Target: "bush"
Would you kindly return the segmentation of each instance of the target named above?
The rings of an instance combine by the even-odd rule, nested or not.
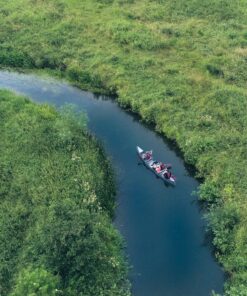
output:
[[[19,67],[28,68],[32,68],[34,64],[33,60],[26,54],[22,54],[24,53],[10,49],[8,50],[0,50],[0,64],[5,65],[3,66]]]
[[[127,276],[127,268],[122,251],[122,241],[117,231],[111,224],[115,205],[114,201],[115,189],[112,171],[101,146],[86,130],[86,118],[84,114],[77,113],[71,105],[63,107],[58,112],[48,105],[36,105],[26,99],[12,95],[6,91],[0,91],[0,114],[3,114],[1,127],[0,167],[0,295],[9,295],[12,287],[12,295],[59,295],[57,288],[67,295],[88,295],[125,296],[129,295]],[[90,169],[96,167],[97,171]]]
[[[218,77],[224,77],[224,73],[220,68],[215,66],[211,64],[207,64],[209,65],[206,65],[206,67],[210,74],[211,74]]]
[[[45,296],[49,295],[50,296],[62,295],[57,288],[58,286],[58,278],[53,275],[47,271],[43,268],[29,267],[21,270],[18,276],[15,288],[14,289],[10,296],[21,296],[25,295]]]
[[[109,224],[108,219],[101,214],[90,212],[81,208],[71,199],[65,199],[60,201],[55,201],[48,209],[44,209],[35,226],[29,229],[29,233],[26,239],[26,246],[24,254],[24,261],[38,262],[44,265],[55,274],[60,276],[63,284],[63,288],[67,291],[66,295],[103,295],[108,296],[127,295],[128,293],[122,285],[125,281],[125,269],[123,260],[118,252],[121,245],[121,241],[117,232]]]

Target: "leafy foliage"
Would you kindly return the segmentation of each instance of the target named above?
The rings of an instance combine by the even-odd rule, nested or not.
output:
[[[60,113],[47,105],[36,105],[24,98],[15,96],[6,91],[0,91],[1,136],[0,153],[0,289],[1,295],[68,295],[129,295],[129,289],[127,279],[127,269],[122,250],[123,244],[119,234],[110,222],[114,211],[114,180],[109,163],[100,145],[86,130],[86,119],[84,114],[76,113],[70,105],[63,108]]]
[[[45,296],[49,295],[51,296],[55,296],[60,294],[58,289],[56,288],[58,284],[58,281],[56,277],[45,270],[45,269],[41,268],[37,268],[33,269],[32,267],[28,267],[20,272],[20,274],[18,277],[16,285],[13,292],[9,295],[14,296],[21,296],[25,295],[29,296],[33,295],[40,296]]]
[[[180,1],[168,0],[88,0],[82,1],[66,0],[22,0],[6,1],[0,0],[0,63],[4,66],[43,69],[67,78],[81,87],[118,96],[118,103],[139,113],[146,121],[154,123],[157,130],[177,142],[184,154],[186,161],[196,166],[198,170],[198,176],[204,178],[205,182],[200,189],[201,197],[204,201],[209,201],[208,206],[211,231],[215,234],[215,246],[218,251],[218,258],[229,275],[229,282],[226,286],[226,293],[236,295],[237,291],[246,294],[246,238],[243,233],[247,226],[246,216],[247,212],[246,200],[247,192],[247,97],[246,93],[247,77],[247,10],[246,1],[208,0],[203,1],[195,0]],[[5,163],[5,179],[10,180],[9,163]],[[2,187],[3,193],[9,187]],[[234,219],[229,215],[233,211]]]

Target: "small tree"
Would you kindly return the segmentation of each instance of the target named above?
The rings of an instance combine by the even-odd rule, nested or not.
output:
[[[27,267],[29,268],[22,269],[19,274],[17,278],[16,285],[13,291],[10,295],[13,296],[24,296],[22,295],[31,296],[45,296],[49,295],[50,296],[61,295],[57,289],[58,283],[58,278],[43,268],[37,268]]]

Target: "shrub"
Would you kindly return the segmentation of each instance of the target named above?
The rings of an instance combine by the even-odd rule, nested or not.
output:
[[[85,115],[76,112],[71,105],[64,107],[58,112],[48,105],[36,105],[28,100],[12,95],[6,91],[0,91],[0,113],[4,114],[0,128],[1,132],[0,159],[0,195],[1,199],[0,208],[0,294],[4,296],[8,294],[13,287],[12,296],[36,294],[41,296],[57,295],[57,287],[67,295],[86,295],[125,296],[129,295],[127,276],[127,269],[122,252],[122,241],[116,229],[111,225],[110,220],[113,216],[115,188],[112,171],[99,143],[87,133]],[[96,167],[97,171],[90,169]]]
[[[48,296],[46,295],[52,296],[61,295],[58,289],[57,290],[58,284],[58,278],[47,271],[43,268],[27,267],[29,268],[22,269],[19,274],[16,283],[15,287],[10,295],[11,296],[36,295],[34,296]]]
[[[0,50],[0,64],[7,66],[16,67],[30,68],[33,67],[34,63],[33,61],[28,55],[16,50],[8,49],[10,50]]]
[[[216,66],[211,64],[207,64],[206,67],[210,74],[211,74],[218,77],[224,77],[224,73],[220,68]]]

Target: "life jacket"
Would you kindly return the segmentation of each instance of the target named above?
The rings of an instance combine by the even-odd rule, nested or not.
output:
[[[161,169],[161,167],[159,165],[156,169],[156,172],[159,173],[160,173]]]

